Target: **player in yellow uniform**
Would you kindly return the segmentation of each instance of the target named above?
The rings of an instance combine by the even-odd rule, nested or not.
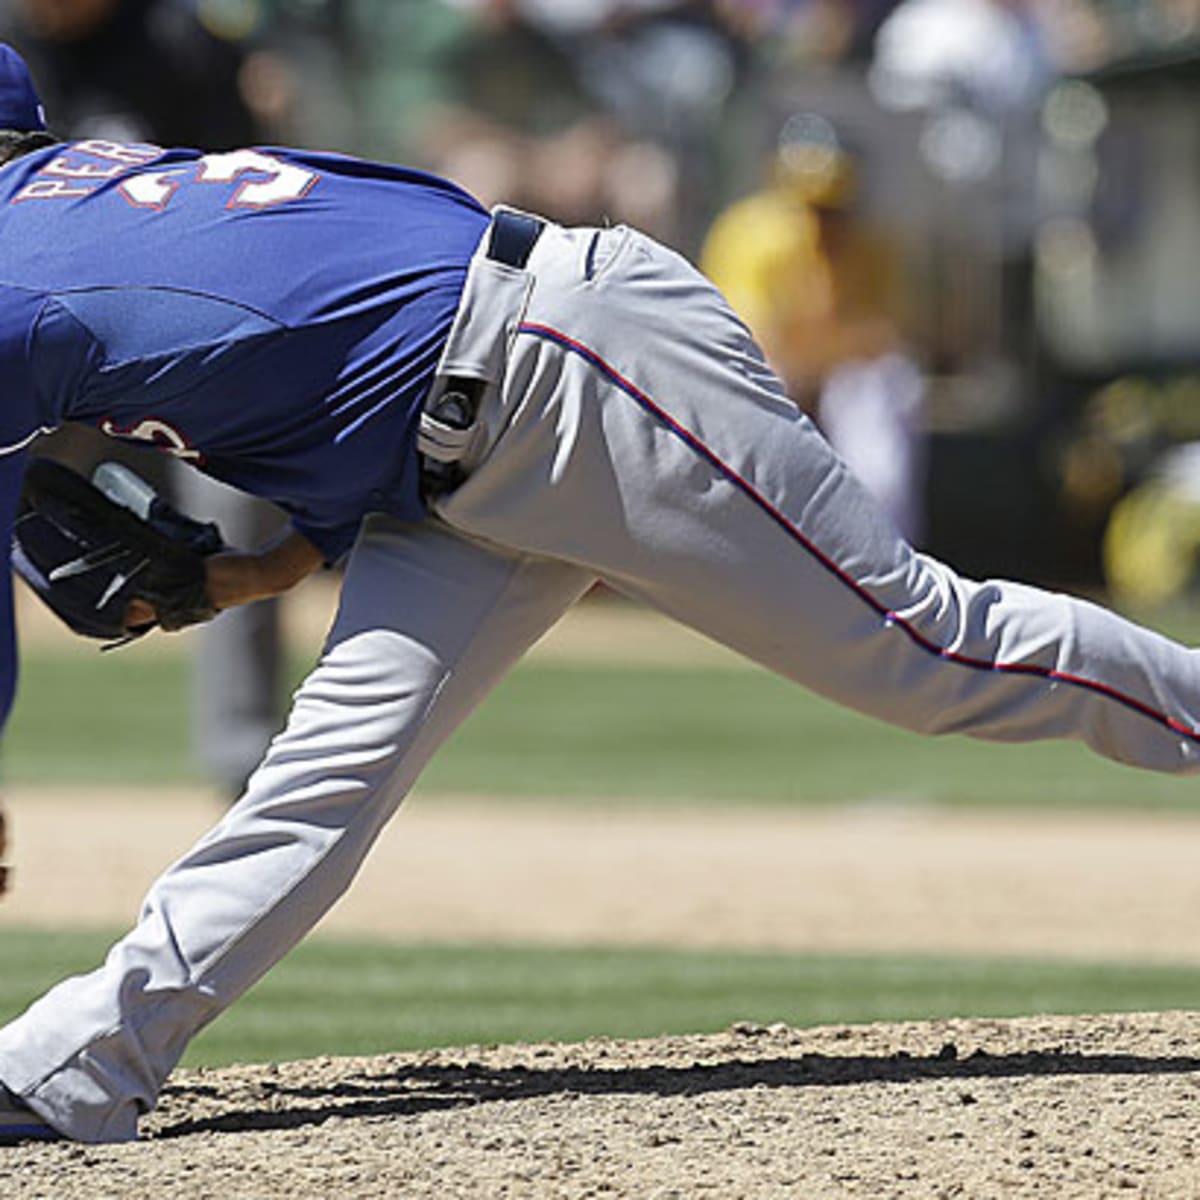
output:
[[[904,347],[900,264],[894,241],[855,211],[856,165],[827,120],[804,113],[785,124],[767,186],[730,206],[713,224],[702,251],[702,270],[716,283],[755,336],[792,395],[816,415],[830,441],[889,511],[910,540],[921,535],[921,487],[924,468],[921,423],[923,380]]]

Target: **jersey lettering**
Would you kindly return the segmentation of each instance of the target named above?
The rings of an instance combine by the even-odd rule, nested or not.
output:
[[[90,195],[97,185],[70,181],[63,179],[39,179],[32,182],[24,188],[10,202],[15,204],[30,200],[55,199],[63,199]]]
[[[255,150],[239,150],[226,153],[206,155],[193,165],[133,175],[122,182],[119,190],[134,207],[164,210],[183,183],[220,184],[240,183],[225,207],[232,209],[260,209],[299,199],[306,195],[320,178],[316,173]],[[242,179],[247,175],[266,178]]]
[[[127,168],[118,163],[107,165],[85,162],[74,162],[64,156],[53,160],[39,172],[39,175],[76,180],[100,180],[112,178],[122,173]]]
[[[86,140],[71,145],[39,171],[37,177],[12,199],[12,203],[34,200],[72,199],[89,195],[106,180],[116,177],[132,167],[145,165],[161,154],[159,147],[147,145],[127,145],[97,140]]]
[[[264,180],[242,182],[227,206],[231,208],[261,208],[303,198],[318,180],[318,174],[254,150],[238,150],[229,153],[209,155],[201,159],[198,181],[208,183],[231,183],[246,174],[260,174],[269,177]]]
[[[151,172],[136,175],[124,181],[120,187],[120,192],[134,207],[163,210],[182,182],[190,172],[190,168]]]
[[[191,446],[185,436],[171,424],[158,418],[146,418],[127,428],[121,428],[113,419],[104,419],[99,426],[101,432],[108,436],[150,442],[159,449],[180,459],[198,464],[203,463],[203,454]]]

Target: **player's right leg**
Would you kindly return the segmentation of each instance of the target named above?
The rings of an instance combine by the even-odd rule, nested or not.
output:
[[[432,522],[413,525],[376,517],[369,522],[349,562],[339,612],[321,660],[300,688],[285,731],[275,739],[240,800],[211,832],[161,876],[149,892],[137,926],[113,948],[101,969],[60,984],[0,1031],[0,1080],[55,1128],[78,1141],[115,1141],[134,1137],[138,1115],[154,1105],[160,1086],[193,1036],[256,981],[309,931],[347,887],[372,843],[430,757],[504,673],[593,581],[578,568],[476,544]]]
[[[585,234],[550,229],[530,259],[537,283],[509,363],[502,430],[465,483],[440,506],[446,520],[481,537],[586,564],[614,585],[825,696],[883,720],[926,733],[960,733],[1001,742],[1073,737],[1117,761],[1165,771],[1200,770],[1200,654],[1081,600],[1004,580],[975,581],[914,550],[804,415],[789,401],[745,329],[706,281],[676,255],[627,230],[596,234],[604,253],[591,256]]]

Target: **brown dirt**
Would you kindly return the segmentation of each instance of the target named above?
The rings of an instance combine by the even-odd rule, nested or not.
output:
[[[1200,818],[1160,813],[1135,816],[1076,812],[1004,814],[868,807],[856,810],[582,809],[462,800],[415,796],[383,835],[351,891],[322,925],[318,935],[373,936],[412,940],[669,945],[858,952],[1004,954],[1200,965],[1200,874]],[[111,793],[22,790],[7,794],[15,890],[0,908],[0,927],[123,926],[135,916],[148,883],[215,820],[221,809],[200,792]]]
[[[512,1046],[177,1074],[139,1144],[114,1147],[42,1146],[1,1151],[5,1196],[19,1198],[310,1197],[502,1198],[691,1198],[1056,1196],[1060,1200],[1109,1196],[1192,1197],[1200,1190],[1195,1108],[1200,1091],[1200,1016],[1172,1015],[954,1022],[806,1030],[741,1026],[717,1036],[558,1046]]]

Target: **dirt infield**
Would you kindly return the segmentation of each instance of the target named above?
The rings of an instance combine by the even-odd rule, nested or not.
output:
[[[1200,1015],[1163,1015],[910,1024],[805,1030],[738,1028],[717,1036],[559,1046],[490,1047],[177,1074],[134,1147],[43,1146],[0,1150],[0,1187],[14,1200],[378,1197],[639,1200],[801,1197],[1200,1196]],[[416,799],[385,837],[360,883],[323,926],[324,934],[847,949],[1070,954],[1114,960],[1200,962],[1195,922],[1200,822],[1163,815],[1144,818],[890,812],[602,813]],[[193,793],[156,798],[22,792],[10,797],[19,887],[0,913],[0,926],[127,921],[149,876],[215,817],[211,802]],[[55,868],[72,880],[73,888],[50,887]],[[71,908],[79,894],[90,896],[86,914]]]
[[[178,1074],[138,1145],[111,1147],[47,1146],[0,1150],[5,1196],[49,1200],[259,1198],[395,1197],[443,1200],[590,1198],[609,1200],[765,1200],[783,1197],[938,1197],[1054,1196],[1060,1200],[1109,1196],[1192,1197],[1200,1192],[1196,1106],[1200,1091],[1200,1018],[1191,1014],[1110,1018],[959,1022],[810,1030],[739,1028],[715,1036],[558,1047],[517,1046]]]
[[[935,809],[767,810],[554,808],[417,795],[391,823],[351,891],[320,927],[319,935],[379,936],[410,940],[729,947],[847,952],[1004,954],[1200,965],[1200,875],[1200,819],[1188,815],[1152,814],[955,812]],[[123,926],[134,918],[147,885],[220,815],[213,799],[197,791],[159,794],[16,790],[6,796],[15,869],[13,895],[0,906],[0,927]]]

